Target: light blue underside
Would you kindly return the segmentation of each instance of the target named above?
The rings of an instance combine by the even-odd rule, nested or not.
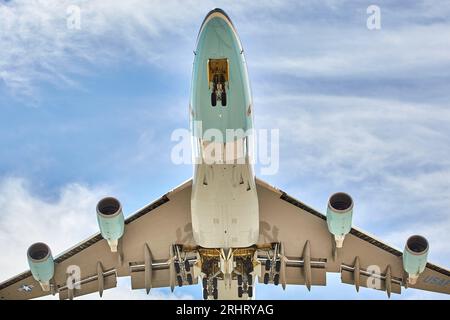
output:
[[[36,262],[32,261],[29,257],[28,261],[30,268],[30,270],[35,280],[39,281],[40,282],[47,282],[53,278],[54,274],[54,261],[52,256],[50,255],[48,259],[46,261]]]
[[[221,142],[230,140],[226,136],[226,129],[241,129],[245,131],[252,128],[252,114],[247,114],[248,108],[251,103],[251,94],[245,61],[243,53],[241,55],[241,48],[239,40],[235,35],[231,27],[222,18],[214,17],[206,23],[199,36],[195,59],[194,60],[193,73],[191,91],[191,105],[193,113],[190,118],[194,121],[201,121],[202,125],[200,130],[199,126],[192,126],[194,136],[199,137],[203,137],[205,131],[209,129],[218,129],[221,133],[223,140],[219,137],[215,140]],[[208,59],[227,58],[229,65],[229,90],[227,87],[227,106],[223,108],[219,100],[216,107],[212,107],[211,102],[211,92],[209,88],[207,68]]]
[[[327,222],[329,230],[333,235],[337,235],[340,236],[348,234],[350,232],[352,224],[352,215],[353,211],[351,209],[349,212],[345,213],[337,213],[328,208],[327,211]]]

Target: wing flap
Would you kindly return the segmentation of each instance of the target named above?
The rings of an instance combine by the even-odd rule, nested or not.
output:
[[[97,275],[86,278],[82,280],[80,284],[79,289],[76,289],[76,283],[72,292],[71,293],[67,286],[60,288],[59,293],[59,299],[62,300],[68,299],[96,292],[101,292],[101,293],[105,290],[117,287],[117,277],[114,270],[107,273],[103,276],[103,281],[102,285]]]
[[[306,285],[305,271],[303,267],[289,267],[289,265],[286,269],[286,283],[290,284],[301,285]],[[326,286],[326,269],[322,268],[311,268],[311,285]]]
[[[391,286],[389,290],[388,289],[388,282],[386,278],[386,274],[376,275],[372,275],[368,273],[364,272],[359,274],[360,275],[355,274],[354,270],[350,270],[346,268],[341,268],[341,279],[342,283],[354,285],[359,291],[359,287],[364,287],[384,291],[390,291],[390,293],[394,293],[401,294],[401,280],[396,280],[390,279]]]

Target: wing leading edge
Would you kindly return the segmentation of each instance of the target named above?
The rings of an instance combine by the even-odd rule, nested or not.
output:
[[[147,289],[159,287],[174,287],[178,280],[173,271],[173,244],[194,245],[193,241],[190,210],[191,179],[150,204],[139,210],[125,220],[125,232],[119,243],[118,252],[112,252],[106,240],[98,233],[56,257],[54,277],[51,281],[51,291],[44,291],[29,270],[0,284],[0,299],[30,299],[52,294],[59,294],[60,299],[69,299],[94,292],[99,292],[101,297],[104,290],[115,287],[117,283],[117,277],[131,276],[132,289]],[[181,278],[184,285],[197,283],[193,276],[191,282]]]
[[[402,257],[403,253],[365,233],[353,227],[346,237],[342,248],[336,248],[334,239],[328,229],[326,216],[290,196],[284,192],[275,188],[257,179],[260,214],[260,236],[259,243],[278,243],[282,249],[282,265],[285,271],[279,272],[280,284],[306,284],[309,289],[311,285],[326,285],[325,273],[330,272],[341,273],[342,282],[355,285],[357,290],[361,287],[368,287],[380,290],[386,291],[388,295],[401,292],[401,287],[410,287],[430,291],[450,294],[450,271],[428,262],[425,269],[421,274],[414,285],[409,285],[403,266]],[[270,269],[261,271],[263,279],[265,274],[274,271]],[[265,260],[263,251],[261,260]],[[271,276],[269,282],[274,283]]]

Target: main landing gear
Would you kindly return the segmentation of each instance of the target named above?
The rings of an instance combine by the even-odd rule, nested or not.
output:
[[[218,300],[218,280],[217,276],[213,276],[215,277],[205,277],[202,279],[203,291],[203,299],[206,300],[211,296],[214,300]]]
[[[267,258],[264,263],[265,272],[263,278],[263,283],[266,284],[272,283],[277,286],[280,282],[281,260],[281,251],[280,253],[281,245],[278,243],[272,243],[272,250],[267,250]]]

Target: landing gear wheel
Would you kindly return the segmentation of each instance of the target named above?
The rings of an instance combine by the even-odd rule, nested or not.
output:
[[[277,285],[279,284],[280,275],[279,274],[275,274],[273,279],[274,285],[278,286]]]
[[[275,268],[276,272],[280,272],[281,268],[281,262],[282,261],[278,260],[276,262]]]
[[[223,91],[221,95],[221,102],[222,106],[226,106],[227,102],[227,96],[225,91]]]
[[[208,288],[207,287],[208,280],[205,276],[202,280],[202,284],[204,289]]]
[[[179,262],[174,262],[174,264],[175,270],[177,274],[180,273],[180,267]]]
[[[217,96],[215,91],[211,93],[211,104],[214,108],[217,104]]]
[[[251,274],[249,274],[247,280],[248,278],[248,284],[250,287],[253,283],[253,278]]]
[[[243,281],[242,275],[238,275],[237,277],[238,285],[241,286]]]
[[[271,260],[269,259],[267,259],[265,263],[265,270],[268,271],[270,270],[271,266]]]
[[[253,294],[253,287],[251,286],[249,286],[247,290],[248,297],[251,298],[252,298]]]
[[[188,284],[192,285],[193,283],[192,275],[189,273],[186,275]]]
[[[217,300],[218,298],[218,291],[216,287],[213,291],[213,296],[214,300]]]
[[[185,260],[185,268],[186,272],[189,272],[190,270],[190,264],[188,260]]]
[[[269,282],[269,273],[265,273],[264,275],[264,279],[263,280],[264,284],[268,284]]]
[[[243,293],[243,289],[240,285],[238,288],[238,297],[241,298],[242,298]]]
[[[181,276],[179,274],[177,277],[177,282],[179,287],[182,287],[183,283],[183,280]]]
[[[206,300],[208,299],[208,293],[207,289],[203,289],[203,299]]]

